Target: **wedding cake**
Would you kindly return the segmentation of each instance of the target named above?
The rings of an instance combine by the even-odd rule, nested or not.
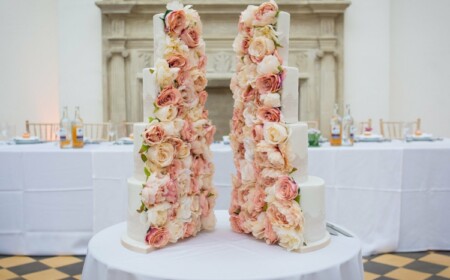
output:
[[[241,14],[238,27],[239,32],[233,44],[237,59],[236,73],[232,79],[230,87],[233,93],[234,108],[230,138],[237,173],[233,178],[232,200],[229,210],[231,227],[235,232],[251,234],[258,239],[263,239],[269,244],[278,244],[290,251],[309,251],[325,247],[331,238],[326,230],[324,202],[324,183],[322,179],[307,175],[308,124],[298,121],[299,109],[298,92],[299,70],[288,66],[290,15],[285,12],[280,12],[274,0],[257,6],[250,5]]]
[[[155,67],[143,69],[143,90],[144,122],[134,125],[134,175],[128,181],[128,208],[127,231],[122,238],[122,244],[129,249],[140,252],[148,252],[155,248],[160,248],[196,234],[203,229],[212,230],[215,226],[214,206],[217,193],[212,184],[214,168],[209,147],[213,140],[215,129],[208,118],[208,112],[204,108],[207,97],[206,86],[206,65],[205,44],[202,38],[202,25],[198,13],[190,6],[185,6],[175,1],[167,4],[167,12],[153,16],[154,54]]]

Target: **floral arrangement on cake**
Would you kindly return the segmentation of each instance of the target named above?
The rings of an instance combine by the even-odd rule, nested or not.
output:
[[[146,181],[140,194],[142,203],[138,210],[142,222],[149,226],[145,240],[151,247],[160,248],[181,239],[196,235],[201,229],[212,230],[215,226],[214,208],[216,193],[212,183],[214,168],[209,147],[213,140],[215,128],[208,119],[208,111],[204,108],[208,95],[204,88],[207,86],[205,44],[202,38],[202,25],[198,13],[190,6],[184,6],[177,1],[167,4],[167,10],[162,17],[165,28],[165,38],[154,38],[163,41],[157,51],[162,58],[156,61],[155,68],[150,71],[156,75],[156,83],[159,89],[154,104],[154,116],[149,119],[149,124],[142,134],[143,144],[139,152],[145,164]]]
[[[304,221],[300,205],[300,188],[290,175],[297,170],[291,164],[289,149],[289,130],[284,121],[281,109],[281,98],[283,94],[283,82],[286,72],[282,66],[283,61],[277,50],[280,46],[277,31],[278,6],[273,0],[257,6],[250,5],[240,16],[237,36],[233,44],[233,48],[237,56],[236,72],[232,79],[230,87],[233,93],[234,108],[230,138],[237,174],[233,178],[232,200],[229,210],[231,227],[235,232],[251,234],[258,239],[263,239],[269,244],[278,244],[290,251],[299,249],[304,243],[302,232]]]

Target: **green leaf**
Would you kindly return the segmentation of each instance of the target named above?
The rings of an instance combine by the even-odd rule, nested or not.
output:
[[[154,109],[154,113],[158,112],[159,108],[156,104],[155,102],[153,103]]]
[[[301,196],[300,193],[294,200],[298,203],[300,204],[300,200]]]
[[[163,21],[164,25],[164,28],[166,28],[165,17],[166,19],[167,13],[168,15],[171,11],[172,13],[172,10],[166,10],[165,15],[164,13],[163,17],[159,18]]]
[[[152,75],[155,71],[155,69],[154,68],[150,68],[149,71]]]
[[[148,120],[150,124],[152,122],[157,119],[153,117],[149,117]]]
[[[239,215],[241,211],[239,208],[238,210],[234,212],[234,214]]]
[[[214,194],[213,193],[209,193],[207,196],[208,198],[214,196]]]
[[[279,72],[283,72],[284,71],[281,65],[279,66],[278,67]]]
[[[146,182],[149,177],[150,177],[151,173],[146,166],[145,168],[144,166],[144,171],[147,178],[146,177]]]
[[[292,174],[298,170],[298,169],[294,167],[290,172],[289,174]]]
[[[139,213],[141,213],[145,211],[146,209],[146,208],[143,202],[141,200],[141,205],[139,209],[136,211]]]
[[[145,154],[141,154],[141,158],[144,163],[147,161],[147,156],[146,158]]]
[[[149,148],[150,147],[144,144],[142,144],[141,149],[140,147],[139,153],[141,153],[141,154],[148,151]]]
[[[303,246],[307,246],[307,243],[305,242],[303,242]]]
[[[280,13],[280,11],[278,10],[275,16],[275,17],[279,18],[278,17]]]
[[[263,211],[266,212],[268,208],[268,204],[266,202],[265,205],[263,207]]]

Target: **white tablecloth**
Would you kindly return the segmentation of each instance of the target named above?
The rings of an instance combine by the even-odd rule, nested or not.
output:
[[[309,149],[309,174],[324,178],[326,185],[327,220],[348,228],[361,238],[364,255],[378,252],[397,251],[414,251],[432,249],[449,250],[450,212],[450,139],[441,142],[405,143],[400,142],[384,143],[358,143],[353,147],[325,147]],[[60,150],[54,143],[31,145],[0,145],[0,254],[84,254],[90,237],[100,230],[125,220],[127,203],[127,178],[131,176],[133,168],[132,146],[108,145],[88,145],[82,150]],[[219,196],[216,209],[228,209],[231,189],[231,175],[234,171],[230,147],[213,143],[214,160],[216,167],[214,182],[219,191]]]
[[[280,247],[266,245],[263,241],[259,241],[245,235],[232,232],[229,225],[227,211],[216,211],[218,222],[215,232],[203,232],[194,238],[190,238],[162,249],[146,254],[135,253],[124,248],[119,241],[126,228],[125,223],[118,224],[102,231],[93,237],[89,243],[88,252],[84,266],[82,280],[125,280],[129,279],[138,280],[170,279],[189,280],[193,279],[197,280],[204,279],[213,280],[226,279],[230,280],[239,279],[277,279],[326,280],[330,279],[339,280],[363,280],[363,272],[360,243],[358,239],[341,236],[333,236],[329,246],[314,252],[300,254],[288,252]]]

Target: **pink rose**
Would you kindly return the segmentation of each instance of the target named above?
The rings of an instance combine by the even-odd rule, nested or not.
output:
[[[206,131],[205,136],[207,144],[210,145],[213,143],[214,139],[214,135],[216,131],[216,127],[213,125],[211,125],[206,127]]]
[[[155,145],[161,143],[162,141],[165,137],[165,130],[158,124],[149,127],[145,129],[142,135],[143,137],[144,142],[149,145]]]
[[[209,215],[210,211],[210,204],[208,198],[209,192],[207,191],[203,191],[200,196],[200,205],[201,209],[202,217],[205,217]]]
[[[186,28],[181,34],[180,39],[185,42],[186,45],[190,48],[194,48],[198,46],[200,42],[200,36],[198,32],[199,31],[194,28]]]
[[[294,201],[286,201],[282,202],[278,201],[273,201],[269,206],[266,212],[267,217],[271,224],[279,226],[277,227],[290,228],[294,228],[298,226],[303,224],[303,218],[300,207],[298,203]]]
[[[194,87],[197,92],[203,91],[205,88],[207,84],[207,80],[205,75],[206,74],[200,71],[196,71],[193,73],[193,77]]]
[[[269,220],[266,217],[265,222],[265,224],[264,237],[266,241],[267,244],[275,244],[278,240],[278,238],[275,232],[273,231],[272,226]]]
[[[191,195],[195,195],[199,194],[200,190],[199,184],[199,180],[197,176],[191,176],[190,185],[190,189],[189,194]]]
[[[199,69],[203,71],[205,71],[207,63],[207,57],[206,55],[202,55],[199,59],[198,66]]]
[[[176,181],[173,179],[172,179],[167,183],[163,186],[163,187],[165,191],[165,195],[166,201],[170,203],[174,203],[177,202],[178,198],[177,185]]]
[[[201,106],[205,106],[207,100],[208,94],[204,89],[203,91],[199,92],[198,95],[199,99],[199,103]]]
[[[205,119],[208,119],[209,113],[209,111],[205,109],[204,109],[202,113],[202,116],[201,117]]]
[[[259,213],[260,211],[261,213],[266,202],[265,201],[266,196],[264,190],[261,188],[255,188],[252,194],[251,201],[253,210]]]
[[[249,86],[244,92],[243,95],[243,100],[244,102],[248,102],[254,100],[257,95],[257,90]]]
[[[281,75],[273,74],[266,74],[257,78],[256,83],[256,87],[259,91],[260,92],[264,94],[269,93],[274,93],[279,91],[282,85],[282,80],[280,76]]]
[[[182,100],[184,107],[187,107],[188,110],[193,107],[195,107],[198,103],[199,98],[193,87],[185,86],[181,87],[180,88],[181,92]]]
[[[181,94],[178,89],[172,86],[169,86],[161,90],[156,100],[156,104],[159,108],[160,107],[171,105],[175,105],[179,102],[181,98]]]
[[[188,68],[188,63],[187,59],[182,53],[176,52],[177,53],[172,53],[167,60],[168,63],[170,68],[180,68],[180,73],[181,71],[182,70]]]
[[[167,170],[172,180],[176,180],[178,176],[182,170],[183,169],[183,165],[180,159],[174,159],[171,164],[168,168],[168,170]]]
[[[169,33],[172,34],[180,35],[185,28],[186,26],[186,16],[184,10],[177,10],[171,12],[166,16],[165,21],[166,28]]]
[[[239,215],[233,214],[231,214],[229,220],[230,218],[230,222],[232,230],[238,233],[244,233],[243,229],[241,227],[242,223],[241,218]]]
[[[163,247],[167,245],[169,241],[169,232],[164,228],[151,227],[147,233],[145,240],[149,245],[155,248],[159,248]]]
[[[203,174],[205,166],[205,163],[204,159],[200,156],[194,156],[192,162],[191,171],[193,172],[194,176],[199,176],[197,175]]]
[[[269,1],[271,2],[265,2],[260,5],[257,9],[255,13],[255,19],[254,24],[260,26],[271,24],[275,24],[276,20],[276,15],[278,11],[278,7],[276,3],[273,1]]]
[[[195,236],[196,232],[196,226],[194,222],[184,223],[184,234],[183,238],[186,238],[191,236]]]
[[[275,194],[276,198],[283,201],[292,200],[296,198],[298,194],[298,186],[294,180],[288,176],[284,176],[279,178],[275,184]]]
[[[181,136],[183,140],[189,142],[193,142],[196,138],[195,130],[191,121],[185,120],[181,132]]]
[[[257,116],[261,121],[268,122],[280,122],[281,116],[281,111],[277,108],[264,107],[260,107],[257,112]]]
[[[183,86],[187,88],[189,87],[193,87],[193,83],[192,78],[189,71],[179,71],[176,80],[178,84],[180,87]]]
[[[256,124],[258,125],[254,125],[252,129],[252,136],[255,142],[258,142],[264,139],[263,130],[263,125],[261,124]]]

